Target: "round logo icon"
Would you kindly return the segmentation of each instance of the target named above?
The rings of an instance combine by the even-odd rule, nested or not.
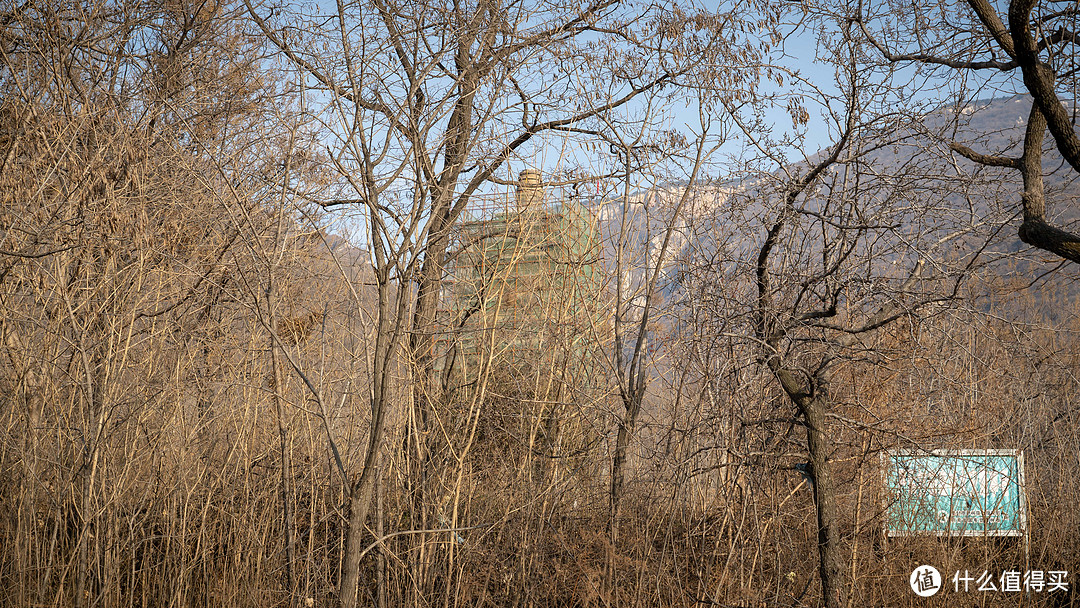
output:
[[[909,579],[909,583],[912,590],[915,594],[921,597],[929,597],[934,595],[941,589],[942,583],[942,579],[939,571],[931,565],[921,565],[912,572]]]

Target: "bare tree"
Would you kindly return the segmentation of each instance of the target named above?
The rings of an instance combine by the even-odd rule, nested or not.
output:
[[[935,83],[947,78],[964,84],[951,92],[958,122],[964,122],[963,110],[987,92],[1027,90],[1034,99],[1027,117],[1027,133],[1019,154],[1008,150],[987,150],[979,139],[990,134],[955,132],[950,145],[955,153],[977,163],[1019,171],[1024,181],[1019,205],[1023,220],[1017,233],[1023,242],[1070,261],[1080,262],[1080,238],[1069,229],[1054,224],[1055,209],[1048,205],[1044,177],[1044,135],[1048,129],[1062,158],[1076,171],[1080,171],[1080,137],[1076,135],[1075,105],[1077,82],[1076,26],[1077,7],[1062,7],[1032,0],[1012,0],[1005,11],[983,0],[973,0],[951,6],[923,2],[903,9],[917,17],[890,27],[884,14],[893,7],[890,2],[860,4],[857,10],[844,9],[830,14],[830,18],[846,19],[858,24],[860,40],[884,63],[904,66],[924,74]],[[1070,204],[1056,210],[1075,212]]]
[[[192,486],[215,474],[214,438],[206,430],[215,417],[214,356],[218,351],[209,339],[227,323],[221,303],[236,238],[217,190],[271,173],[273,161],[259,155],[272,147],[264,137],[225,137],[266,128],[259,100],[266,91],[255,67],[258,51],[232,30],[237,12],[228,6],[202,4],[132,5],[104,1],[86,3],[30,2],[10,7],[2,15],[3,141],[0,249],[5,384],[13,389],[4,406],[8,421],[27,415],[20,435],[23,491],[19,510],[26,523],[17,536],[27,558],[19,558],[20,603],[87,605],[103,597],[118,604],[125,589],[141,588],[146,596],[172,586],[175,601],[191,593],[193,574],[184,551],[161,553],[163,566],[155,583],[136,576],[121,557],[147,540],[139,536],[153,525],[175,525],[177,537],[184,537],[191,522],[187,508],[200,502]],[[160,478],[177,482],[146,490],[155,462]],[[169,507],[168,493],[186,490],[184,509]],[[151,445],[139,439],[139,428],[164,437]],[[168,412],[180,412],[188,426],[176,436],[177,425]],[[64,429],[51,439],[46,429]],[[242,157],[243,163],[214,162]]]
[[[406,450],[418,454],[412,492],[424,493],[439,394],[435,373],[436,315],[452,229],[473,198],[513,173],[508,164],[531,157],[544,145],[587,137],[604,113],[633,104],[641,95],[665,88],[673,95],[690,70],[724,75],[733,87],[742,75],[721,70],[725,57],[754,53],[753,48],[721,43],[719,38],[735,32],[735,15],[664,4],[627,8],[614,1],[525,3],[421,4],[380,1],[338,4],[334,15],[306,14],[291,8],[273,15],[249,3],[251,16],[305,85],[322,94],[319,113],[335,140],[330,155],[339,172],[338,192],[319,197],[325,207],[347,206],[361,210],[379,292],[371,427],[365,464],[351,490],[350,529],[339,598],[344,606],[354,606],[363,534],[374,478],[372,464],[382,445],[385,421],[402,413],[388,391],[390,362],[408,338],[413,404]],[[413,524],[433,528],[421,507]]]
[[[609,526],[612,542],[616,542],[620,502],[624,493],[626,469],[630,446],[650,383],[658,375],[652,360],[658,338],[656,330],[664,301],[658,294],[669,286],[672,261],[686,244],[684,208],[709,191],[698,180],[711,164],[711,155],[726,141],[716,133],[724,130],[709,108],[719,91],[698,90],[696,99],[700,119],[697,131],[686,138],[669,131],[654,133],[649,125],[606,117],[606,129],[602,133],[615,157],[611,172],[617,180],[613,192],[600,204],[599,213],[605,217],[604,253],[613,297],[611,367],[621,408],[615,416],[617,429],[610,468],[609,503]]]
[[[915,318],[930,304],[946,304],[978,262],[978,253],[957,257],[948,250],[955,242],[985,243],[998,216],[993,208],[950,209],[949,201],[971,187],[968,176],[934,160],[934,151],[898,157],[887,152],[925,148],[929,139],[920,135],[928,130],[920,113],[905,108],[896,90],[871,84],[874,74],[860,65],[862,55],[850,28],[841,27],[821,56],[838,73],[835,84],[805,83],[796,73],[780,72],[794,82],[774,100],[791,113],[794,136],[785,135],[779,127],[767,132],[754,122],[754,110],[733,99],[725,104],[758,157],[743,169],[749,175],[733,193],[728,227],[705,237],[701,255],[719,267],[706,272],[717,282],[694,285],[707,301],[729,303],[716,309],[719,315],[731,315],[724,325],[729,335],[751,340],[757,361],[766,369],[795,411],[791,421],[806,428],[804,447],[808,462],[797,464],[808,475],[815,505],[819,577],[826,606],[849,606],[850,581],[845,564],[844,516],[839,505],[842,481],[836,477],[837,428],[851,424],[830,388],[837,370],[852,361],[875,361],[881,329],[903,319]],[[816,109],[833,140],[822,152],[790,162],[784,151],[800,154],[798,144],[811,110]]]

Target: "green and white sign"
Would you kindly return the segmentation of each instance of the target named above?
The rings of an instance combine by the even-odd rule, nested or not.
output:
[[[932,451],[899,450],[885,453],[885,482],[886,532],[893,536],[923,534],[957,536],[1022,536],[1026,530],[1026,501],[1024,493],[1023,456],[1021,450],[940,450]]]

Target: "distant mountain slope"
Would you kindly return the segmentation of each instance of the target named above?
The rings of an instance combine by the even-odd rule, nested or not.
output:
[[[952,139],[980,153],[1012,157],[1020,157],[1032,100],[1031,96],[1025,94],[973,102],[960,108],[950,107],[928,116],[924,122],[929,130],[943,139]],[[1047,191],[1048,214],[1051,219],[1066,224],[1073,223],[1080,219],[1080,203],[1077,198],[1080,193],[1077,173],[1063,160],[1048,132],[1044,141],[1044,179]],[[1015,194],[1015,210],[1019,211],[1022,183],[1019,171],[1009,170],[1004,173],[1004,179]],[[952,118],[958,112],[960,116],[955,134],[952,133]],[[967,160],[959,159],[966,166],[971,166]]]
[[[867,152],[861,161],[891,179],[903,179],[910,174],[923,183],[912,187],[925,189],[912,195],[939,197],[940,205],[986,217],[997,213],[996,221],[1008,223],[1001,234],[1002,242],[994,248],[999,255],[1031,249],[1017,238],[1022,187],[1020,172],[1011,169],[983,168],[947,150],[950,141],[961,143],[979,153],[1014,157],[1020,155],[1031,98],[1025,95],[977,101],[959,108],[950,105],[924,117],[918,126],[891,136],[899,141]],[[761,187],[762,177],[727,179],[722,186],[708,185],[691,194],[682,218],[672,219],[674,208],[686,186],[669,185],[631,194],[627,201],[617,198],[596,201],[593,206],[603,237],[606,264],[613,270],[619,251],[623,251],[624,284],[629,291],[639,291],[644,269],[654,262],[666,226],[674,222],[675,228],[666,261],[672,265],[688,248],[715,249],[718,243],[701,243],[700,239],[714,240],[720,236],[713,230],[692,234],[690,226],[731,206],[743,205],[738,216],[753,223],[731,229],[750,238],[761,233],[764,209],[755,209],[753,198],[744,195]],[[1076,173],[1063,161],[1047,135],[1044,161],[1049,219],[1064,227],[1080,225],[1080,186]],[[736,250],[745,247],[734,234],[725,234],[726,247]],[[936,170],[941,172],[940,183],[928,178]],[[674,276],[678,271],[672,268],[664,273]],[[810,156],[812,163],[824,152]],[[810,194],[807,205],[814,205]],[[743,197],[731,196],[740,191]]]
[[[955,264],[959,273],[968,259],[984,271],[986,280],[1027,284],[1056,266],[1058,260],[1021,242],[1016,234],[1020,222],[1022,182],[1018,170],[981,167],[949,151],[949,143],[954,140],[982,154],[1019,156],[1032,98],[1020,95],[975,102],[962,107],[947,106],[896,132],[882,134],[893,139],[884,145],[871,141],[858,162],[870,180],[879,180],[881,187],[869,196],[882,196],[876,207],[882,217],[901,225],[886,240],[902,241],[906,229],[923,240],[922,244],[899,243],[864,252],[873,268],[851,269],[837,280],[861,281],[870,290],[877,281],[903,279],[919,257]],[[690,306],[739,306],[746,315],[755,295],[752,276],[758,248],[779,207],[769,189],[774,174],[761,174],[695,188],[679,218],[673,214],[686,185],[669,185],[631,194],[627,199],[611,198],[592,202],[602,240],[603,263],[611,283],[610,294],[621,288],[630,323],[638,317],[646,299],[646,281],[657,260],[668,226],[673,228],[661,272],[652,295],[654,327],[661,334],[679,324]],[[1063,162],[1048,135],[1044,160],[1049,220],[1074,231],[1080,222],[1080,186],[1075,172]],[[683,278],[710,272],[724,302],[697,302],[699,286]],[[799,199],[798,207],[813,212],[828,195],[828,185],[820,185]],[[1060,281],[1052,289],[1080,292],[1076,282]],[[927,248],[951,232],[965,234],[936,248]],[[666,368],[664,352],[654,354],[657,374]],[[874,303],[875,299],[864,296],[863,303]]]

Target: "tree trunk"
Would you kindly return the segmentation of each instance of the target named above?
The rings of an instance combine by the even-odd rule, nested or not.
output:
[[[624,401],[626,412],[619,424],[619,429],[616,440],[615,451],[612,460],[611,478],[609,499],[610,503],[609,516],[609,527],[611,543],[615,543],[617,539],[617,521],[621,499],[624,492],[625,476],[624,472],[627,455],[629,441],[632,436],[636,421],[641,405],[641,395],[635,394],[630,396]]]
[[[373,470],[365,468],[350,497],[350,513],[348,530],[346,539],[345,558],[342,573],[340,597],[340,603],[343,608],[354,608],[357,604],[357,588],[359,580],[359,571],[362,548],[362,541],[364,537],[364,525],[371,502],[373,492],[375,477]]]
[[[826,608],[847,608],[847,589],[844,570],[835,492],[828,456],[830,448],[825,415],[827,407],[826,397],[818,396],[802,399],[799,405],[807,426],[807,437],[813,482],[813,492],[817,515],[819,571]]]
[[[358,480],[349,487],[350,512],[343,568],[339,591],[340,605],[344,608],[354,608],[357,603],[357,589],[366,518],[372,501],[373,490],[378,474],[377,462],[382,443],[387,409],[390,396],[388,388],[399,331],[391,327],[390,306],[391,300],[389,275],[383,266],[377,275],[379,293],[376,338],[372,370],[371,414],[370,433],[362,471]],[[399,308],[394,318],[398,324],[403,316],[398,298]]]
[[[778,359],[774,357],[768,361],[785,392],[798,408],[806,424],[812,483],[817,518],[819,571],[826,608],[846,608],[848,591],[844,568],[835,488],[828,459],[831,450],[826,420],[828,408],[828,398],[824,383],[819,377],[810,381],[811,389],[807,389],[791,371],[780,366]]]
[[[286,572],[290,606],[295,604],[296,583],[294,570],[295,556],[295,544],[293,532],[294,520],[294,515],[292,507],[292,495],[291,474],[292,468],[290,454],[288,447],[288,431],[286,425],[283,399],[281,394],[283,378],[278,358],[271,337],[270,352],[274,385],[273,392],[279,438],[279,451],[281,467],[280,489],[281,495],[282,518],[286,555]],[[275,317],[271,316],[272,322]]]

